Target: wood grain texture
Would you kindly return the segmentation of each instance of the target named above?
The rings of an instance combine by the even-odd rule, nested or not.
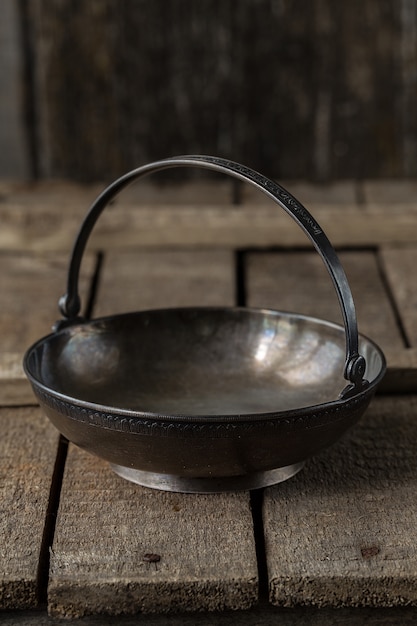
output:
[[[417,605],[417,554],[414,535],[417,521],[415,499],[417,473],[416,456],[416,398],[410,396],[398,397],[376,397],[366,415],[350,434],[330,450],[309,462],[303,471],[290,482],[266,490],[264,508],[265,533],[271,603],[283,606],[305,605],[318,606],[388,606]]]
[[[414,626],[416,621],[417,609],[410,607],[382,608],[329,608],[315,609],[310,607],[286,608],[276,607],[263,603],[262,605],[246,611],[241,611],[237,616],[236,611],[209,612],[170,614],[148,614],[132,616],[90,616],[70,621],[65,619],[65,623],[80,626],[237,626],[303,626],[357,626],[361,624],[368,626]],[[16,611],[3,613],[1,622],[5,626],[56,626],[56,619],[48,617],[45,613],[37,611]]]
[[[0,312],[0,332],[2,347],[2,353],[0,357],[0,405],[34,403],[34,397],[23,373],[22,362],[25,351],[37,340],[51,332],[52,326],[59,317],[58,304],[59,297],[65,292],[68,258],[62,254],[20,253],[0,252],[0,292],[2,296],[2,306]],[[95,261],[93,255],[87,255],[80,279],[80,292],[85,305]]]
[[[71,449],[66,472],[52,555],[49,591],[49,612],[55,616],[78,616],[101,613],[120,614],[124,613],[235,609],[248,608],[257,601],[257,571],[252,531],[252,521],[247,494],[188,495],[157,492],[134,485],[116,476],[104,462],[77,449]],[[146,553],[157,553],[161,559],[156,563],[148,563]]]
[[[342,323],[338,300],[330,278],[318,253],[302,252],[292,253],[255,253],[247,256],[247,288],[248,304],[254,306],[262,306],[306,314]],[[357,311],[359,331],[369,336],[380,345],[382,349],[394,349],[401,350],[405,347],[380,275],[375,255],[371,252],[344,252],[339,255],[351,288]]]
[[[0,408],[0,423],[2,434],[0,441],[0,568],[0,609],[25,608],[35,607],[38,602],[38,566],[51,481],[59,435],[37,408]]]
[[[12,352],[0,353],[0,406],[21,406],[27,404],[31,404],[35,403],[35,397],[24,373],[21,353]]]
[[[0,319],[3,350],[10,352],[22,352],[34,341],[50,331],[52,325],[57,318],[57,304],[60,292],[65,289],[65,258],[61,256],[46,257],[41,255],[23,254],[2,254],[0,260],[2,270],[0,277],[0,291],[4,298]]]
[[[161,308],[206,305],[229,306],[234,304],[235,279],[234,274],[234,259],[232,251],[169,251],[163,249],[144,252],[111,252],[105,255],[101,271],[100,290],[95,309],[95,316],[107,315],[151,308]]]
[[[410,347],[417,347],[417,321],[416,317],[417,303],[417,285],[416,278],[417,256],[417,249],[414,247],[397,247],[387,246],[380,249],[380,254],[391,292],[395,301],[397,308],[400,313],[405,335],[406,335]]]
[[[75,14],[71,0],[38,0],[28,4],[32,47],[37,62],[34,89],[39,137],[38,156],[43,176],[63,175],[84,180],[110,176],[166,154],[203,153],[219,154],[245,162],[268,174],[282,177],[316,179],[352,178],[415,175],[416,125],[414,119],[414,67],[417,56],[416,36],[417,18],[409,3],[369,1],[365,6],[358,0],[337,7],[331,0],[313,0],[300,11],[295,3],[277,3],[270,0],[235,3],[206,0],[167,4],[162,0],[118,3],[114,0],[93,1],[79,5]]]
[[[411,178],[407,179],[391,179],[363,181],[362,186],[363,195],[365,203],[373,206],[388,205],[392,207],[403,205],[415,206],[417,195],[417,181]]]
[[[24,125],[22,121],[23,116],[22,87],[21,82],[22,78],[23,52],[21,41],[19,6],[12,0],[4,0],[2,7],[2,19],[0,25],[0,80],[3,96],[0,101],[0,141],[2,148],[0,155],[0,177],[9,178],[27,177],[29,172],[28,161],[29,163]]]
[[[387,373],[380,385],[379,389],[385,393],[414,393],[417,388],[417,348],[408,348],[397,350],[386,350],[385,355],[388,366]]]
[[[0,278],[0,292],[2,296],[2,305],[0,313],[0,333],[2,337],[2,349],[6,352],[23,353],[26,348],[36,340],[50,332],[53,324],[60,316],[58,309],[58,299],[65,292],[68,262],[68,258],[62,254],[45,254],[1,253],[0,258],[1,269]],[[94,265],[94,258],[90,256],[86,261],[80,283],[81,296],[85,302],[89,286],[89,281]]]
[[[162,247],[230,247],[235,248],[279,246],[289,248],[308,245],[308,238],[285,213],[264,196],[249,194],[247,201],[242,193],[244,204],[237,206],[228,201],[218,202],[220,192],[215,184],[206,188],[202,185],[187,197],[187,192],[171,187],[164,203],[157,203],[158,193],[146,188],[143,199],[138,192],[121,196],[101,217],[92,235],[90,249],[99,250]],[[42,186],[6,194],[0,205],[0,218],[2,225],[0,236],[0,250],[11,251],[63,252],[69,255],[73,241],[90,204],[102,187],[81,187],[57,182],[56,187]],[[367,204],[362,206],[356,203],[318,200],[319,193],[308,188],[293,186],[300,198],[315,197],[315,201],[304,201],[307,207],[335,246],[375,246],[387,244],[416,244],[417,236],[415,204],[398,202],[393,204]],[[186,203],[181,201],[181,197],[188,198]]]
[[[381,262],[387,281],[387,286],[390,291],[407,346],[407,350],[397,351],[387,351],[387,359],[389,366],[389,377],[384,383],[384,387],[389,391],[415,392],[417,388],[417,326],[415,316],[417,304],[417,290],[414,279],[417,260],[417,254],[414,247],[406,246],[382,246],[379,252]]]
[[[257,601],[257,570],[252,523],[248,494],[195,495],[169,494],[142,488],[116,477],[104,463],[74,448],[69,453],[53,550],[48,606],[53,616],[77,616],[101,613],[118,614],[122,613],[233,609],[246,609]],[[161,304],[165,306],[186,303],[209,304],[220,299],[227,305],[233,302],[233,267],[231,255],[220,251],[210,253],[204,252],[174,253],[157,251],[150,253],[110,253],[100,285],[95,309],[101,313]],[[156,553],[162,557],[157,563],[147,563],[144,558],[145,553]]]

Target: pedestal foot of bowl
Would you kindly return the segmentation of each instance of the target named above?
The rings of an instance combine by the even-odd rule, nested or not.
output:
[[[300,471],[304,465],[304,461],[298,463],[267,471],[238,476],[207,478],[190,478],[167,474],[154,473],[126,467],[120,465],[110,464],[113,471],[123,478],[142,486],[160,490],[187,493],[208,493],[249,490],[258,489],[288,480]]]

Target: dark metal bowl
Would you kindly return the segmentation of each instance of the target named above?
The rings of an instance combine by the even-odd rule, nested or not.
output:
[[[217,479],[212,485],[239,486],[240,482],[254,486],[276,480],[276,468],[285,477],[294,473],[307,458],[334,442],[364,411],[382,374],[383,358],[379,349],[368,339],[361,337],[360,348],[367,361],[366,379],[371,383],[364,391],[345,400],[338,399],[344,387],[345,337],[344,328],[331,323],[303,316],[266,310],[201,308],[154,310],[110,317],[68,327],[40,341],[27,353],[26,370],[41,404],[54,424],[70,441],[104,458],[117,467],[118,472],[151,486],[159,486],[177,476],[175,483],[185,489],[209,487],[207,480]]]
[[[358,334],[349,287],[333,250],[316,223],[301,205],[286,202],[286,208],[304,227],[324,259],[335,284],[345,322],[344,327],[323,320],[292,313],[246,308],[190,308],[151,310],[87,321],[77,318],[79,303],[77,287],[81,258],[90,231],[109,198],[108,193],[92,207],[80,232],[71,261],[67,293],[61,304],[66,321],[52,334],[42,339],[29,349],[25,357],[25,371],[45,412],[63,435],[79,446],[109,461],[118,474],[146,486],[179,491],[216,491],[257,488],[289,478],[301,468],[306,459],[335,442],[364,412],[386,369],[382,351],[370,340]],[[244,168],[211,157],[187,157],[152,164],[152,171],[177,164],[211,164],[212,168],[233,173],[250,182],[256,177],[256,185],[276,194],[275,184]],[[135,171],[135,178],[148,171],[150,165]]]

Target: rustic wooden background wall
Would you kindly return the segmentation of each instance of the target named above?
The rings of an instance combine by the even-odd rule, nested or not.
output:
[[[31,123],[28,134],[33,172],[39,176],[57,176],[85,180],[109,178],[148,160],[180,153],[213,153],[241,161],[275,177],[326,180],[340,178],[417,177],[417,3],[412,0],[242,0],[19,0],[26,53],[26,114]]]

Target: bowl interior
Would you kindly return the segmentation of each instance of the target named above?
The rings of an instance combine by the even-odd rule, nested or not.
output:
[[[313,318],[283,312],[247,309],[201,309],[153,310],[104,318],[66,328],[38,342],[27,354],[26,369],[29,376],[49,389],[72,399],[120,409],[168,415],[247,415],[301,408],[336,400],[346,384],[343,375],[345,356],[345,332],[341,326]],[[368,339],[360,336],[360,350],[367,362],[366,378],[372,383],[379,375],[383,367],[383,358],[378,348]]]

